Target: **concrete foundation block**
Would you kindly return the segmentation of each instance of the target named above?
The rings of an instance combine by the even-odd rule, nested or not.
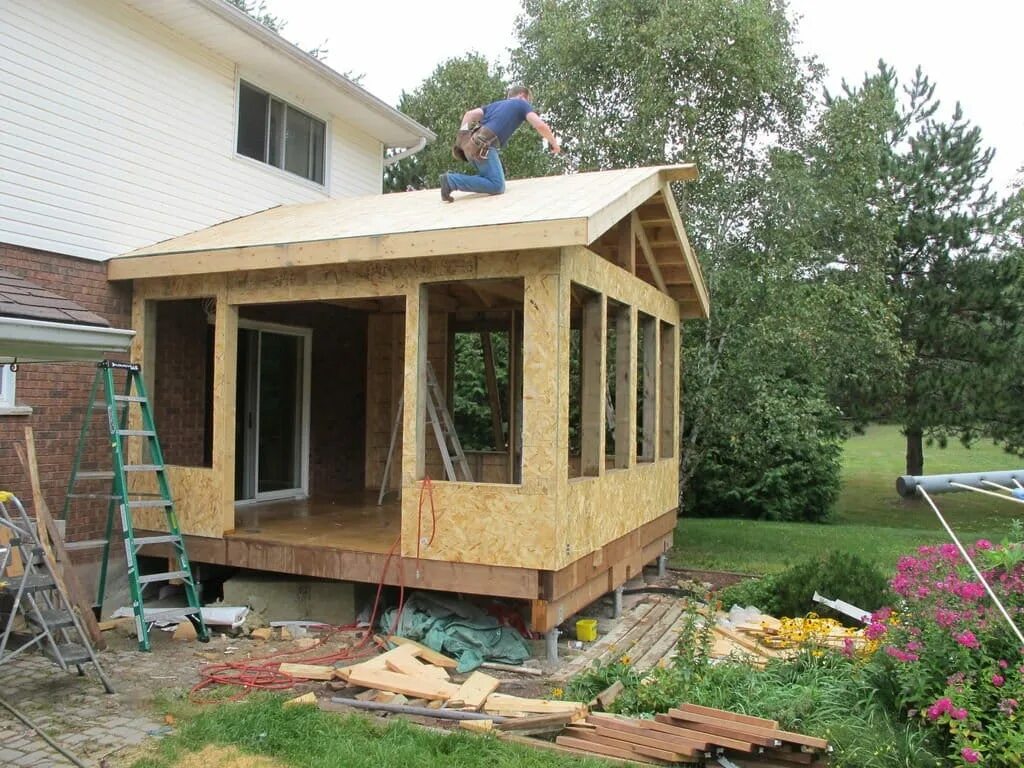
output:
[[[224,582],[224,605],[245,605],[262,616],[265,621],[289,621],[294,620],[317,621],[337,626],[351,624],[356,618],[354,584],[346,582],[312,579],[288,575],[248,572],[237,574]]]

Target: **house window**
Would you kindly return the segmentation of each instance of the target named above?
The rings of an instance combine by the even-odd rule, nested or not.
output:
[[[324,168],[326,128],[325,123],[245,82],[240,80],[237,144],[238,153],[296,174],[320,184],[324,184]]]
[[[7,409],[15,408],[15,374],[10,365],[4,365],[0,371],[0,408]]]

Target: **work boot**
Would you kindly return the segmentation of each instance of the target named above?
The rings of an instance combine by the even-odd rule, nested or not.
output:
[[[452,189],[449,183],[447,173],[442,173],[439,178],[440,180],[440,188],[441,198],[444,202],[451,203],[455,201],[451,194]]]

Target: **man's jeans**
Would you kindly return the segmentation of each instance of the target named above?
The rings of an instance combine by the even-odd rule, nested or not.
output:
[[[473,162],[478,171],[479,175],[469,175],[449,172],[447,175],[449,184],[452,190],[456,190],[494,195],[503,193],[505,189],[505,177],[497,148],[491,148],[485,160]]]

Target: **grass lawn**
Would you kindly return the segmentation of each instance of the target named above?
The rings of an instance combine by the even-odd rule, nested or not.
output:
[[[757,574],[776,572],[799,560],[832,549],[855,553],[876,561],[884,570],[892,570],[898,557],[920,545],[948,541],[948,537],[928,506],[921,500],[903,500],[896,495],[895,480],[904,471],[905,442],[896,426],[870,426],[863,435],[853,436],[844,446],[842,489],[831,524],[782,523],[726,519],[681,519],[677,529],[672,557],[673,566]],[[998,541],[1007,535],[1012,519],[1024,517],[1024,507],[966,491],[933,497],[946,519],[965,543],[982,537]],[[968,450],[957,442],[944,449],[925,446],[925,472],[929,474],[1021,468],[1024,460],[989,444],[978,444]]]
[[[467,768],[518,768],[523,765],[545,768],[601,768],[608,764],[594,760],[582,760],[463,732],[446,734],[420,728],[403,721],[384,726],[370,718],[356,715],[346,716],[323,712],[312,706],[282,707],[283,697],[266,694],[254,694],[242,702],[213,705],[202,708],[171,706],[179,723],[175,733],[162,740],[153,752],[134,761],[131,768],[171,768],[194,765],[191,756],[210,745],[232,745],[248,755],[260,755],[275,760],[272,764],[299,768],[380,768],[384,766],[415,766],[419,768],[445,768],[456,765]],[[267,764],[239,760],[229,764],[232,768]]]

